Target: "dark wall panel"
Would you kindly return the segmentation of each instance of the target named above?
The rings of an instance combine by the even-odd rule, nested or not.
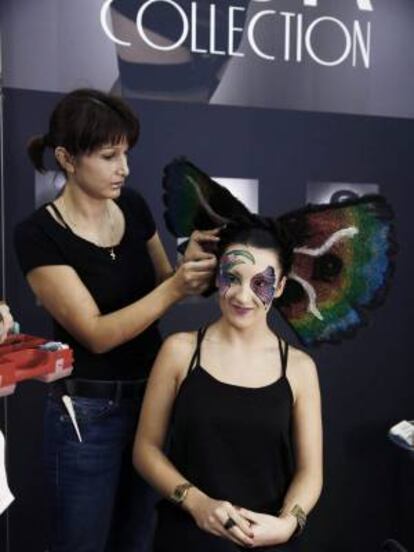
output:
[[[337,346],[325,346],[312,353],[318,365],[323,398],[325,438],[325,488],[320,503],[313,514],[304,538],[309,552],[376,552],[387,537],[400,537],[409,547],[414,545],[408,530],[408,512],[413,510],[412,494],[407,493],[407,485],[413,485],[414,464],[388,442],[386,435],[390,426],[403,418],[413,417],[413,353],[410,344],[411,314],[414,310],[412,286],[413,261],[412,202],[413,198],[412,145],[414,137],[414,120],[349,116],[147,101],[131,100],[142,120],[142,139],[130,158],[131,172],[128,185],[139,188],[147,199],[156,218],[162,238],[173,257],[175,244],[163,223],[161,197],[161,169],[172,157],[184,154],[212,175],[224,177],[258,178],[259,182],[260,213],[271,215],[295,208],[305,203],[307,181],[376,182],[395,208],[397,232],[401,246],[393,285],[385,305],[374,313],[367,328],[361,329],[356,338]],[[46,335],[50,328],[41,310],[35,303],[18,269],[12,245],[13,226],[34,209],[34,173],[23,151],[29,135],[43,131],[50,109],[60,96],[56,94],[7,89],[6,94],[6,184],[7,222],[6,226],[8,298],[25,332]],[[45,548],[47,525],[41,459],[41,426],[45,385],[25,382],[9,400],[10,479],[17,501],[10,509],[11,551],[41,552]],[[217,314],[214,298],[207,301],[187,302],[172,309],[162,322],[163,331],[167,333],[200,325]],[[283,323],[274,316],[274,325],[284,334],[290,333]]]

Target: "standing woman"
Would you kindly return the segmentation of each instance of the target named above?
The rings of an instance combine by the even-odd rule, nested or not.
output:
[[[222,232],[219,247],[220,263],[217,278],[221,316],[218,321],[198,332],[175,334],[164,343],[150,376],[134,449],[134,463],[145,478],[170,501],[161,502],[153,550],[157,552],[169,552],[172,541],[180,552],[235,552],[241,547],[253,547],[276,552],[295,552],[299,546],[292,536],[303,529],[307,515],[318,499],[322,483],[322,441],[319,385],[315,367],[309,356],[292,347],[272,332],[267,323],[267,315],[273,300],[282,294],[292,257],[275,230],[247,224],[231,225]],[[171,447],[168,458],[163,451],[164,441],[171,421]]]
[[[45,424],[46,461],[52,496],[52,525],[51,552],[144,551],[151,526],[153,497],[145,483],[132,472],[131,447],[147,376],[161,343],[157,320],[175,303],[184,297],[204,290],[215,266],[215,259],[203,252],[198,244],[200,233],[193,240],[183,263],[174,273],[157,233],[153,218],[142,195],[123,186],[129,173],[127,154],[139,137],[139,123],[137,117],[121,99],[95,90],[76,90],[62,98],[53,111],[47,135],[31,139],[28,150],[31,161],[37,170],[44,171],[43,156],[46,148],[50,148],[66,178],[65,187],[57,199],[39,209],[17,227],[15,239],[20,264],[32,290],[53,319],[55,339],[67,343],[74,351],[75,359],[73,377],[52,385],[46,409]],[[75,413],[74,423],[62,400],[65,395],[69,397]],[[216,241],[215,232],[200,236],[205,240]]]

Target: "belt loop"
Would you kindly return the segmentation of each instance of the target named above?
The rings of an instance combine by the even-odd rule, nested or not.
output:
[[[122,398],[122,382],[118,381],[116,383],[115,399],[114,397],[115,403],[119,403],[121,398]]]
[[[76,394],[76,392],[74,392],[74,381],[72,380],[68,380],[64,379],[66,380],[62,380],[62,385],[64,389],[65,393],[66,393],[70,396],[72,396]]]
[[[68,381],[67,383],[65,380],[60,380],[53,382],[50,386],[50,390],[51,394],[55,399],[60,400],[61,400],[62,396],[66,394],[68,394],[67,385]]]

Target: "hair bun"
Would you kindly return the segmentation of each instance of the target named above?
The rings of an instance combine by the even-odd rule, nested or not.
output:
[[[44,172],[45,169],[43,159],[44,151],[47,146],[47,137],[44,135],[39,135],[32,137],[29,141],[27,148],[28,153],[31,160],[36,169],[40,172]]]

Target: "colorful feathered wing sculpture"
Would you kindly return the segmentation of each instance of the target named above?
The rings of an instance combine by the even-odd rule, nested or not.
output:
[[[367,310],[379,305],[384,298],[393,271],[396,248],[392,221],[393,213],[385,198],[379,195],[371,195],[335,204],[308,206],[297,211],[282,215],[277,219],[294,239],[294,260],[283,295],[275,304],[305,346],[311,346],[326,342],[338,342],[344,337],[352,335],[358,327],[365,324]],[[232,221],[257,218],[227,190],[185,159],[179,159],[166,166],[164,174],[164,199],[166,207],[165,219],[169,229],[176,237],[189,236],[194,229],[210,229]]]
[[[225,188],[217,183],[190,162],[184,159],[178,159],[165,167],[163,180],[164,194],[163,198],[166,209],[164,216],[167,227],[172,234],[177,237],[189,236],[194,229],[201,230],[206,230],[219,227],[230,222],[236,218],[247,217],[251,215],[247,208]]]

